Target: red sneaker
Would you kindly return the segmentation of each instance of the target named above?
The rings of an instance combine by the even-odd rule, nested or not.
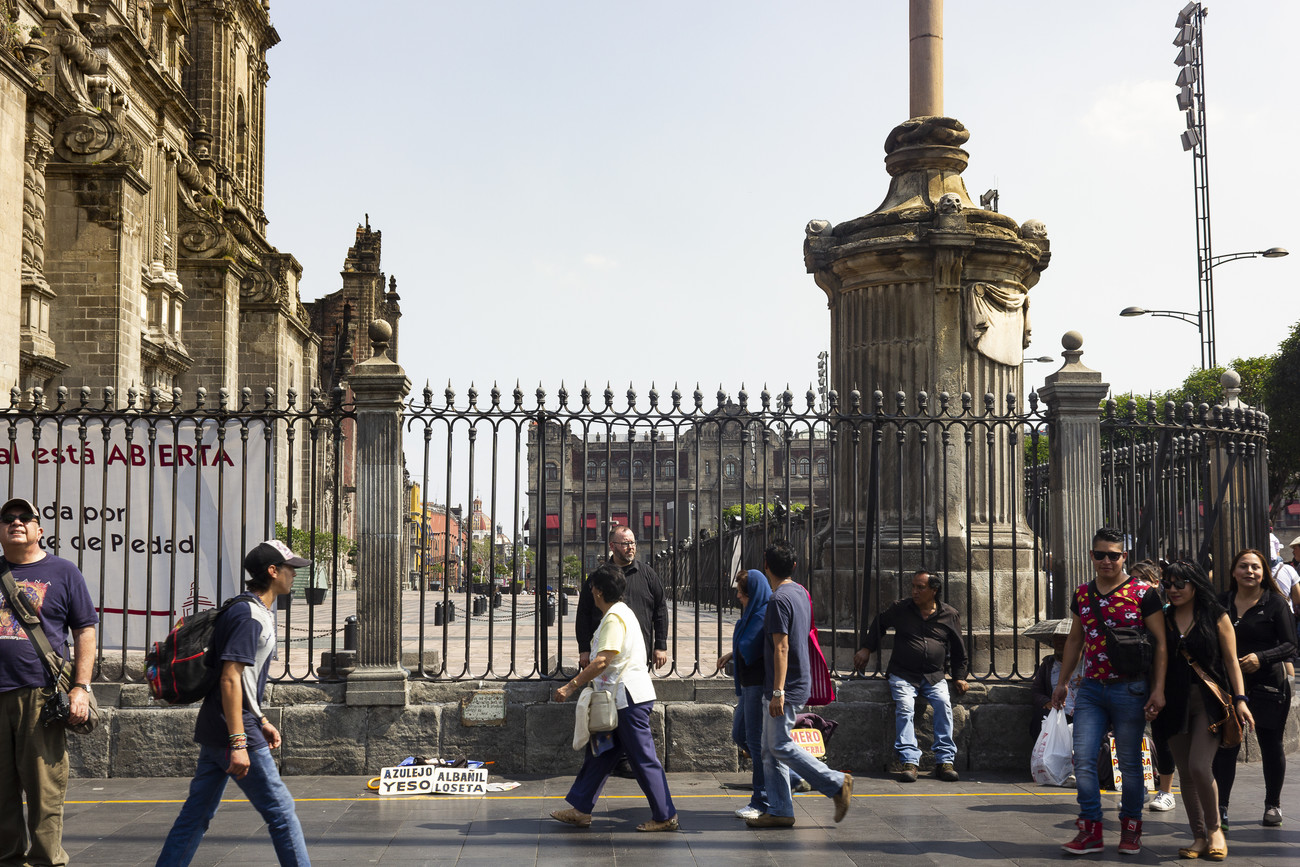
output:
[[[1102,823],[1100,820],[1094,821],[1080,818],[1075,821],[1079,831],[1075,838],[1062,846],[1064,852],[1071,855],[1082,855],[1103,851]]]
[[[1120,855],[1135,855],[1141,852],[1142,821],[1137,819],[1126,819],[1121,819],[1121,839],[1118,849]]]

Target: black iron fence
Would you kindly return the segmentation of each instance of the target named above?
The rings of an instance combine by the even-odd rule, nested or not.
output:
[[[1010,399],[851,394],[818,407],[811,392],[796,407],[794,394],[718,394],[709,408],[699,391],[616,405],[613,393],[556,396],[470,392],[461,404],[449,389],[436,404],[429,389],[403,411],[408,488],[388,506],[407,515],[401,575],[357,576],[353,556],[368,543],[358,526],[357,479],[369,469],[355,461],[354,412],[342,394],[276,397],[199,392],[187,407],[180,393],[129,393],[123,406],[110,391],[93,401],[88,390],[24,403],[18,393],[0,416],[0,455],[10,496],[27,496],[40,506],[47,547],[81,566],[102,614],[98,679],[136,681],[142,651],[184,612],[215,603],[242,589],[241,553],[272,534],[288,541],[314,561],[278,614],[283,651],[271,674],[277,680],[338,679],[348,674],[357,617],[400,622],[403,663],[416,679],[544,678],[577,663],[573,626],[577,584],[608,555],[605,537],[614,525],[632,529],[642,558],[662,576],[669,600],[669,676],[712,675],[737,617],[731,582],[737,568],[762,568],[762,550],[776,538],[790,539],[800,554],[796,579],[808,588],[832,669],[846,675],[869,619],[905,592],[913,570],[926,567],[943,579],[942,597],[959,610],[978,679],[1027,678],[1042,652],[1022,631],[1048,614],[1055,586],[1047,469],[1034,461],[1052,435],[1052,419],[1032,395],[1027,408]],[[1100,415],[1104,519],[1132,536],[1135,556],[1194,556],[1212,564],[1266,538],[1266,417],[1252,411],[1168,408],[1160,416],[1108,405]],[[356,581],[400,582],[394,610],[358,611]]]

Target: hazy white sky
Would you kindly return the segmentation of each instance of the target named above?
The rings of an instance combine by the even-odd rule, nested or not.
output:
[[[525,387],[626,386],[717,390],[807,388],[830,337],[825,297],[802,267],[803,226],[811,217],[840,222],[874,211],[887,189],[882,145],[890,129],[907,117],[906,0],[835,2],[578,2],[275,0],[270,12],[283,41],[269,53],[267,192],[270,241],[302,262],[304,301],[337,290],[345,251],[365,213],[384,236],[383,265],[402,295],[401,360],[416,387]],[[1175,105],[1174,20],[1184,0],[1096,0],[1087,4],[1030,0],[949,0],[945,12],[946,112],[971,130],[966,186],[972,197],[997,186],[1004,214],[1047,223],[1053,262],[1031,294],[1035,340],[1028,354],[1058,356],[1060,334],[1075,328],[1085,336],[1084,359],[1120,391],[1171,388],[1200,362],[1195,327],[1172,320],[1116,316],[1127,304],[1196,311],[1197,291],[1191,157],[1179,145],[1184,118]],[[1296,205],[1286,181],[1300,123],[1292,98],[1300,5],[1292,0],[1210,3],[1205,42],[1214,253],[1288,246],[1294,257],[1233,262],[1216,269],[1219,360],[1273,351],[1300,314],[1294,299],[1300,260]],[[1026,381],[1034,386],[1057,365],[1031,364]]]

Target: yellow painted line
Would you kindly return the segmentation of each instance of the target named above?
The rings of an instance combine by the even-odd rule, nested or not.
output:
[[[462,800],[524,800],[547,801],[562,800],[563,796],[489,794],[481,796],[426,795],[386,796],[360,794],[354,797],[300,797],[292,799],[297,803],[322,802],[378,802],[416,800],[439,801]],[[937,793],[914,792],[892,793],[855,793],[852,798],[960,798],[983,797],[1034,797],[1073,796],[1077,794],[1074,790],[1057,791],[975,792]],[[64,804],[83,805],[148,804],[183,804],[185,799],[133,799],[65,800]],[[673,800],[712,799],[732,799],[749,798],[747,794],[673,794]],[[602,794],[601,800],[644,800],[644,794],[638,793],[625,795]],[[247,803],[246,799],[222,799],[223,804]],[[800,798],[824,797],[811,792],[794,796]],[[1118,794],[1104,791],[1103,794]]]

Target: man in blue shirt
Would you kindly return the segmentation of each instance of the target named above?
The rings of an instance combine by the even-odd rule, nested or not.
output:
[[[794,547],[785,541],[778,541],[765,551],[765,573],[772,591],[766,612],[765,629],[771,643],[771,652],[765,656],[764,696],[768,701],[768,716],[764,719],[762,753],[768,801],[768,812],[746,819],[747,826],[759,828],[792,827],[795,823],[788,771],[792,770],[835,803],[834,822],[842,821],[850,804],[853,782],[851,775],[834,771],[793,742],[791,734],[798,708],[807,702],[811,691],[811,670],[809,662],[809,637],[812,620],[810,599],[807,591],[791,579],[796,562]]]
[[[208,665],[220,665],[220,678],[199,709],[194,738],[200,746],[198,766],[186,800],[157,860],[158,867],[182,867],[189,864],[218,808],[229,776],[234,780],[267,823],[280,865],[310,865],[309,857],[292,798],[281,779],[270,751],[280,746],[280,734],[263,713],[260,704],[264,698],[270,662],[276,655],[275,616],[272,608],[277,596],[291,592],[297,568],[309,565],[279,541],[271,540],[256,545],[246,556],[243,564],[249,576],[244,594],[217,619]]]

